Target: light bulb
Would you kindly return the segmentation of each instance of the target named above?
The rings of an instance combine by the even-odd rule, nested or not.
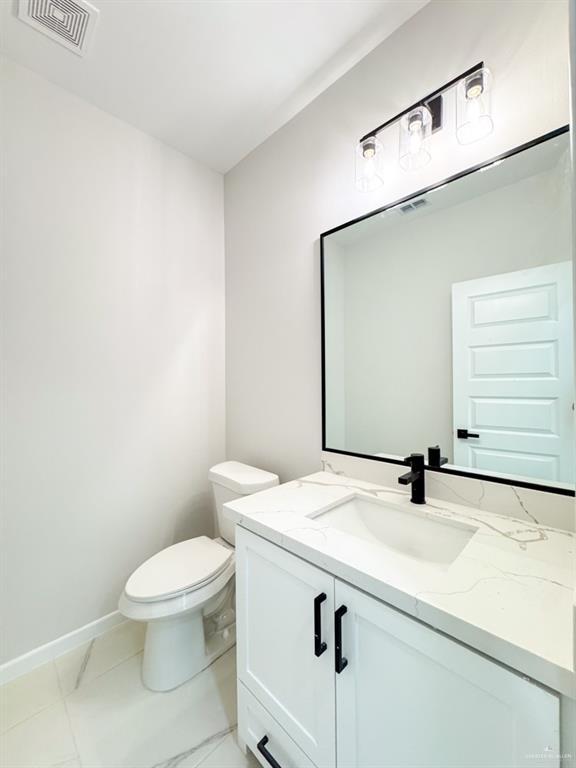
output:
[[[375,156],[376,152],[375,138],[371,137],[362,142],[362,154],[365,159],[373,158]]]
[[[408,123],[408,128],[411,133],[417,133],[421,134],[423,126],[423,121],[422,116],[419,112],[411,118]]]
[[[465,81],[465,95],[468,100],[476,100],[482,93],[484,89],[484,80],[482,70],[481,70],[468,77]]]

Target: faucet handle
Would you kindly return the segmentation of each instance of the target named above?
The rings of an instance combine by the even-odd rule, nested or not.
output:
[[[424,469],[424,460],[425,458],[423,454],[419,453],[413,453],[409,455],[411,456],[405,458],[404,461],[406,463],[414,469]]]
[[[428,467],[438,468],[447,463],[449,459],[441,456],[441,450],[439,445],[428,447]]]

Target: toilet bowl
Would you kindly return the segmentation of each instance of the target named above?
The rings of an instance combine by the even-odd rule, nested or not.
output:
[[[170,546],[145,561],[130,577],[119,600],[119,611],[128,618],[147,623],[142,671],[143,683],[153,691],[166,691],[177,687],[206,667],[235,643],[234,562],[234,524],[223,518],[223,503],[278,485],[277,475],[237,462],[229,461],[214,466],[208,474],[213,490],[218,538],[197,537]]]

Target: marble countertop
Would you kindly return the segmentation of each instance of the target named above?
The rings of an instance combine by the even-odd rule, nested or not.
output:
[[[573,615],[575,572],[575,536],[570,532],[433,499],[424,506],[411,505],[408,492],[324,472],[320,472],[224,505],[227,518],[378,598],[564,695],[576,698]],[[478,529],[450,566],[434,565],[340,531],[312,517],[355,495],[377,498],[405,508],[407,512],[473,526]]]

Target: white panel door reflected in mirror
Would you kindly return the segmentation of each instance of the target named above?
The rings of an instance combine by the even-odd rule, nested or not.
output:
[[[396,459],[439,443],[449,462],[445,468],[566,490],[574,488],[574,362],[570,170],[568,133],[563,132],[515,153],[503,160],[323,235],[324,339],[324,449]]]
[[[504,472],[511,475],[532,477],[548,482],[574,482],[574,463],[572,409],[574,386],[574,367],[572,313],[572,264],[567,261],[454,284],[452,290],[453,354],[453,406],[454,464],[491,472]]]

